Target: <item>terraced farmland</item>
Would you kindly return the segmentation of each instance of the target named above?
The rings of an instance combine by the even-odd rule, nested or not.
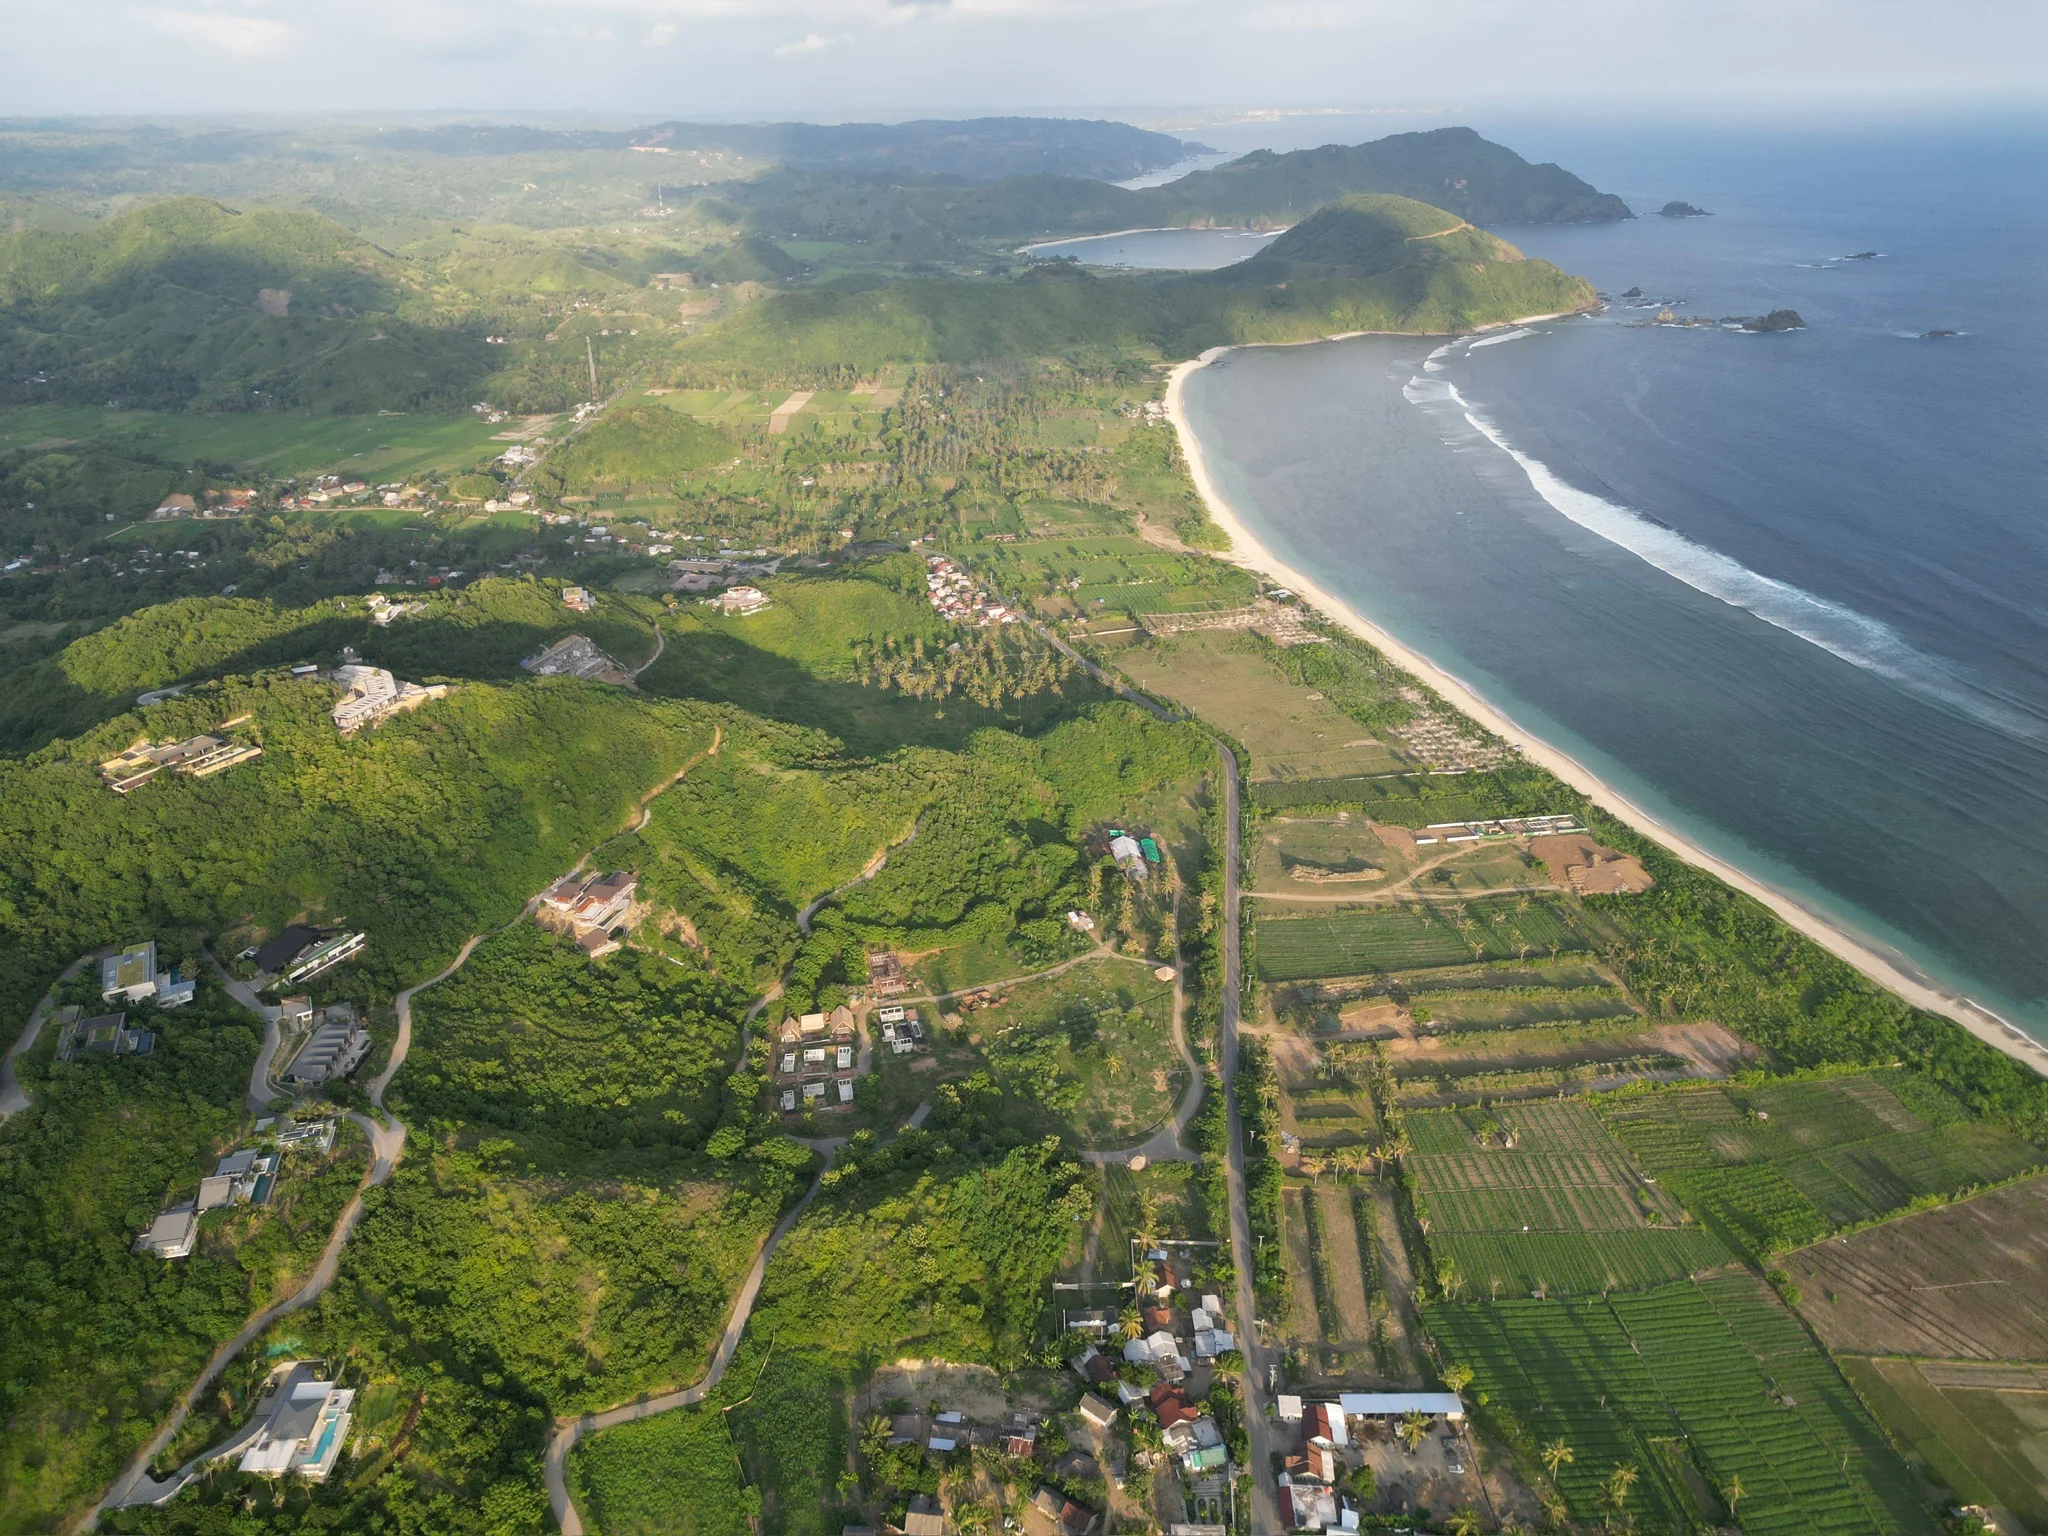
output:
[[[1257,924],[1258,969],[1263,980],[1281,982],[1471,963],[1477,961],[1586,950],[1589,945],[1560,906],[1525,897],[1453,903],[1405,902],[1345,908],[1310,916],[1261,916]]]
[[[1937,1086],[1902,1069],[1831,1078],[1752,1085],[1689,1086],[1610,1100],[1601,1109],[1606,1122],[1652,1173],[1729,1242],[1760,1256],[1804,1246],[1840,1227],[1900,1210],[1922,1196],[1946,1196],[2016,1176],[2043,1164],[2040,1151],[1993,1125],[1970,1119],[1962,1106]]]
[[[1746,1536],[1917,1536],[1937,1529],[1909,1474],[1838,1372],[1766,1287],[1748,1275],[1731,1275],[1612,1298],[1433,1305],[1425,1317],[1447,1359],[1471,1367],[1489,1429],[1512,1446],[1528,1474],[1540,1480],[1540,1447],[1562,1439],[1574,1458],[1558,1468],[1558,1488],[1576,1520],[1591,1523],[1614,1513],[1607,1485],[1616,1468],[1632,1464],[1640,1474],[1622,1509],[1642,1531],[1683,1531],[1730,1523],[1721,1491],[1740,1478],[1739,1522]]]
[[[1429,1244],[1437,1259],[1450,1259],[1465,1295],[1574,1294],[1653,1286],[1725,1265],[1732,1257],[1720,1239],[1692,1223],[1679,1205],[1641,1175],[1584,1101],[1567,1099],[1477,1110],[1412,1113],[1406,1120],[1412,1149],[1404,1162],[1416,1181],[1418,1208],[1429,1221]]]

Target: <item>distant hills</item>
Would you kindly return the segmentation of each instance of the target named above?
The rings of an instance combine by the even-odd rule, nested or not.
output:
[[[1446,210],[1405,197],[1381,194],[1358,194],[1340,198],[1298,222],[1251,259],[1209,275],[1209,280],[1239,283],[1271,283],[1302,277],[1372,277],[1403,268],[1465,262],[1517,262],[1525,259],[1514,247]]]
[[[1631,218],[1627,203],[1553,164],[1534,164],[1466,127],[1397,135],[1357,146],[1331,146],[1282,154],[1262,151],[1157,187],[1133,190],[1075,176],[1012,176],[981,184],[846,171],[832,173],[789,167],[711,189],[722,208],[745,211],[756,229],[773,236],[888,244],[904,255],[932,259],[976,242],[1011,242],[1151,227],[1276,227],[1289,225],[1336,199],[1359,193],[1391,194],[1416,200],[1479,224],[1591,222]]]

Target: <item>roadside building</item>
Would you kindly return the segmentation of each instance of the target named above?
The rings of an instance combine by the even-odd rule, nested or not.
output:
[[[1077,1408],[1083,1419],[1099,1428],[1106,1429],[1114,1422],[1120,1409],[1092,1392],[1084,1392]]]
[[[302,953],[284,972],[282,980],[283,985],[299,985],[352,958],[366,947],[367,935],[361,932],[338,934],[324,938]]]
[[[69,1061],[84,1056],[144,1056],[151,1052],[156,1040],[154,1032],[127,1026],[125,1012],[80,1018],[82,1010],[74,1007],[60,1011],[61,1026],[56,1053],[59,1060]]]
[[[1046,1485],[1039,1485],[1032,1495],[1032,1507],[1051,1522],[1059,1536],[1086,1536],[1094,1529],[1097,1519],[1096,1511],[1069,1498],[1064,1494]]]
[[[283,1074],[283,1080],[311,1087],[346,1077],[357,1068],[370,1050],[371,1036],[360,1023],[351,1004],[334,1003],[312,1014],[312,1031]]]

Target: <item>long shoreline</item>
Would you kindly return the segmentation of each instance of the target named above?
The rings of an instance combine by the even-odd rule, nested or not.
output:
[[[1942,987],[1898,956],[1877,948],[1825,914],[1721,859],[1620,793],[1571,756],[1524,730],[1464,681],[1382,628],[1308,575],[1284,563],[1253,534],[1215,484],[1185,410],[1184,385],[1192,373],[1236,349],[1226,345],[1176,365],[1168,377],[1165,403],[1197,490],[1211,518],[1232,544],[1221,557],[1291,588],[1337,624],[1377,647],[1398,665],[1422,678],[1453,705],[1637,832],[1762,903],[1794,929],[1915,1006],[1949,1019],[2001,1052],[2048,1077],[2048,1048],[1963,994]],[[1501,328],[1553,317],[1535,316],[1503,323]]]

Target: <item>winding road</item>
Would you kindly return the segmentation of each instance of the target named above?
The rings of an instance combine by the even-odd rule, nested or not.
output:
[[[578,1440],[591,1433],[698,1403],[721,1382],[741,1341],[768,1264],[779,1244],[819,1193],[824,1176],[841,1141],[835,1139],[810,1144],[824,1150],[826,1161],[802,1199],[781,1218],[758,1252],[735,1299],[721,1341],[705,1374],[694,1384],[675,1391],[630,1402],[596,1414],[558,1422],[545,1455],[544,1476],[552,1511],[563,1536],[583,1536],[584,1527],[568,1490],[566,1475],[567,1458]]]
[[[79,958],[66,967],[32,1011],[22,1033],[0,1061],[0,1122],[29,1107],[30,1097],[16,1075],[16,1057],[32,1049],[53,1006],[57,990],[65,982],[73,978],[87,964],[96,962],[102,955],[112,953],[112,949],[104,949]]]

